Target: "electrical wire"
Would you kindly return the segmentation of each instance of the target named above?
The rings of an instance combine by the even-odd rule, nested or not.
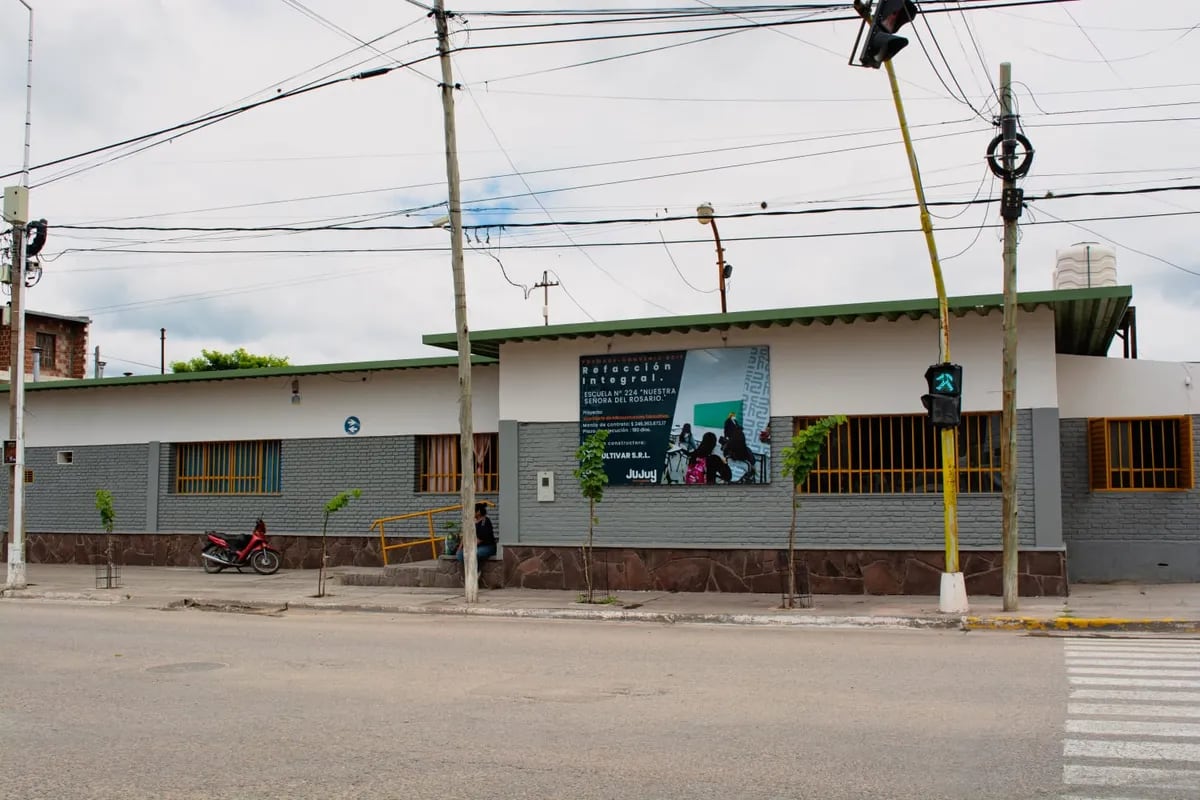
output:
[[[1177,270],[1200,278],[1200,271],[1193,270],[1161,257],[1119,242],[1090,228],[1077,224],[1081,221],[1063,219],[1039,207],[1039,211],[1057,222],[1070,225],[1117,246],[1162,263]],[[1187,212],[1191,213],[1200,213],[1200,212]]]

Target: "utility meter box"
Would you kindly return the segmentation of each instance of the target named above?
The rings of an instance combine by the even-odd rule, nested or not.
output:
[[[28,189],[23,186],[12,186],[4,188],[3,213],[3,218],[7,223],[22,225],[28,222],[29,215],[28,206]]]
[[[539,471],[537,474],[537,498],[538,502],[550,502],[554,500],[554,471]]]

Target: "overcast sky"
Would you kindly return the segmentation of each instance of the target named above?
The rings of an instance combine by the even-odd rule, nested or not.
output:
[[[646,9],[634,1],[468,0],[452,24],[454,54],[458,139],[467,223],[492,226],[473,235],[465,258],[472,329],[542,324],[542,290],[525,291],[548,274],[551,324],[719,311],[713,232],[694,220],[516,228],[509,224],[685,217],[707,201],[721,214],[913,202],[914,196],[885,72],[846,65],[858,27],[842,9],[821,10],[799,2],[787,12],[596,22],[601,17],[491,16],[512,9]],[[33,171],[30,210],[53,225],[308,226],[339,222],[423,226],[419,230],[213,233],[52,229],[40,283],[27,294],[30,309],[89,316],[109,374],[158,372],[160,328],[167,328],[167,361],[239,346],[304,364],[445,355],[420,343],[421,334],[454,330],[448,231],[427,227],[444,212],[447,195],[438,63],[435,57],[416,66],[279,100],[134,154],[128,148]],[[1200,81],[1194,80],[1200,6],[1182,1],[1085,0],[1034,7],[927,14],[903,31],[911,43],[895,60],[930,202],[1000,197],[985,163],[1000,61],[1011,62],[1024,129],[1038,154],[1024,186],[1027,196],[1200,184]],[[35,166],[326,79],[435,55],[433,20],[407,0],[106,0],[35,0],[32,160]],[[732,311],[929,297],[935,294],[917,210],[909,209],[718,220],[732,272],[727,301]],[[1200,268],[1195,232],[1200,193],[1176,192],[1037,201],[1022,221],[1019,289],[1051,289],[1056,250],[1087,239],[1116,247],[1120,282],[1134,285],[1142,358],[1195,361]],[[933,208],[949,294],[998,293],[1003,288],[999,212],[995,204]],[[18,0],[0,0],[0,173],[21,166],[27,12]],[[743,29],[595,40],[616,35],[709,28]],[[672,0],[677,12],[712,10],[704,0]],[[956,4],[926,2],[928,13]]]

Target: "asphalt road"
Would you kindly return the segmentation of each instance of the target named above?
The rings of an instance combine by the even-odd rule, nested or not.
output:
[[[0,608],[0,798],[188,798],[572,798],[769,798],[971,800],[1057,797],[1061,788],[1067,688],[1060,640],[1003,634],[758,628],[343,614],[262,616],[4,601]]]

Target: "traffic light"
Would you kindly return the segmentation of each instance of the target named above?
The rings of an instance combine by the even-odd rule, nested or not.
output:
[[[961,400],[963,368],[956,364],[946,362],[930,366],[925,374],[929,393],[922,396],[922,402],[929,414],[931,423],[936,429],[959,427],[961,416]]]
[[[908,44],[908,40],[895,34],[905,24],[913,20],[918,13],[918,8],[913,0],[880,0],[873,16],[871,25],[859,60],[862,65],[877,69],[885,62],[889,60]]]

